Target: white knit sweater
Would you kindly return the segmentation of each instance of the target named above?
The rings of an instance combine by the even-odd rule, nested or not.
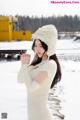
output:
[[[30,66],[26,64],[22,64],[18,75],[18,82],[22,83],[26,83],[25,84],[27,88],[28,96],[28,110],[29,120],[52,120],[52,117],[50,112],[48,108],[48,95],[51,84],[55,75],[57,69],[57,65],[56,65],[55,61],[51,60],[45,60],[47,61],[43,61],[39,64],[34,66]],[[48,75],[47,79],[42,81],[43,82],[39,84],[37,81],[35,81],[34,77],[35,79],[36,75],[41,71],[46,71]]]

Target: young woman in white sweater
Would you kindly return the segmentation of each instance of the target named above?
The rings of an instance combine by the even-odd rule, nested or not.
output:
[[[56,51],[56,45],[58,34],[57,36],[57,31],[54,25],[45,25],[40,28],[32,35],[33,41],[32,49],[34,50],[35,54],[35,56],[31,64],[30,63],[30,55],[28,54],[22,54],[21,57],[21,66],[20,70],[18,74],[18,82],[23,83],[26,85],[28,97],[27,103],[28,101],[28,120],[53,120],[52,116],[48,108],[48,97],[49,89],[53,87],[59,80],[60,82],[61,76],[61,72],[60,65],[56,56],[55,49]]]

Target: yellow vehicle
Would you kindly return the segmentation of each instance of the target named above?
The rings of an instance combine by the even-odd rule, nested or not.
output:
[[[18,18],[17,17],[7,16],[0,16],[0,41],[11,41],[16,40],[14,41],[19,40],[30,40],[31,38],[31,32],[29,31],[20,31],[19,29],[18,22]]]
[[[25,41],[23,40],[27,41],[30,41],[31,39],[31,32],[29,31],[23,31],[19,30],[18,22],[18,18],[17,17],[7,16],[0,16],[0,45],[3,41],[6,45],[8,43],[6,42],[11,42],[13,44],[12,42],[15,41],[13,42],[20,41]],[[2,58],[6,55],[4,54],[8,54],[9,58],[13,56],[13,54],[17,54],[15,53],[20,54],[21,52],[25,52],[27,50],[19,49],[20,48],[16,49],[12,50],[14,49],[7,49],[3,50],[5,49],[0,49],[0,58]]]

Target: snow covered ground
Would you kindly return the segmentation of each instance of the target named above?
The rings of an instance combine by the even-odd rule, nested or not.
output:
[[[65,116],[64,120],[80,120],[80,93],[79,95],[80,87],[80,49],[80,44],[79,42],[75,42],[72,40],[59,40],[58,43],[57,48],[57,52],[56,50],[58,57],[59,57],[62,69],[62,79],[60,83],[58,85],[57,83],[56,89],[54,95],[53,94],[54,90],[50,90],[49,101],[50,108],[51,110],[53,114],[55,110],[53,109],[61,109],[60,113],[65,115],[63,116]],[[27,98],[26,89],[24,84],[19,84],[17,81],[17,73],[20,67],[20,61],[10,61],[12,62],[6,61],[0,61],[0,120],[2,120],[2,113],[7,113],[7,120],[28,120],[27,117],[28,117],[27,112]],[[59,102],[61,108],[57,108],[59,107]],[[57,106],[54,103],[54,99]],[[31,53],[30,50],[29,53]],[[59,117],[58,120],[60,120]],[[56,118],[55,120],[57,120]]]

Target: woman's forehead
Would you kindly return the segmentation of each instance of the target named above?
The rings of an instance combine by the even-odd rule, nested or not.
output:
[[[36,39],[35,42],[35,44],[41,44],[40,40],[38,39]]]

